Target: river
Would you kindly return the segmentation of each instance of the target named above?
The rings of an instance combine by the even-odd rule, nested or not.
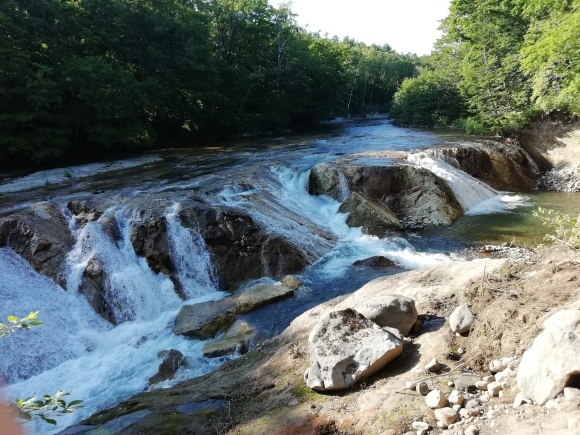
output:
[[[199,235],[181,226],[176,216],[181,195],[194,191],[210,203],[240,207],[271,232],[284,237],[306,251],[315,262],[298,276],[305,285],[291,298],[243,316],[267,337],[279,333],[300,313],[328,299],[355,290],[374,277],[444,261],[461,261],[466,258],[466,248],[475,244],[511,242],[528,245],[538,242],[545,231],[529,216],[537,205],[551,204],[558,209],[571,202],[556,194],[512,194],[496,192],[479,183],[469,188],[469,179],[436,163],[414,161],[446,176],[456,194],[469,204],[469,212],[451,227],[394,233],[381,238],[365,235],[357,228],[348,228],[345,215],[338,212],[339,203],[331,198],[310,196],[307,191],[308,174],[313,165],[349,155],[368,164],[389,164],[380,151],[414,151],[472,139],[453,134],[397,128],[383,118],[331,123],[312,134],[250,140],[193,150],[164,150],[138,159],[45,171],[0,183],[0,217],[36,204],[52,201],[63,205],[73,199],[108,198],[113,202],[105,214],[115,216],[120,226],[120,239],[114,243],[92,222],[80,228],[71,215],[69,224],[77,243],[67,258],[67,292],[36,271],[8,248],[0,248],[0,314],[22,316],[37,310],[44,324],[30,331],[21,331],[1,340],[0,372],[9,384],[3,391],[8,400],[72,389],[71,399],[83,400],[85,408],[59,418],[56,429],[39,422],[26,424],[30,433],[54,433],[149,387],[146,380],[157,372],[159,351],[178,348],[187,358],[189,368],[181,369],[174,380],[157,385],[162,388],[215,369],[228,358],[205,359],[200,352],[203,342],[174,335],[169,328],[182,303],[168,278],[154,273],[133,250],[129,240],[129,224],[134,217],[131,205],[134,201],[156,201],[157,197],[171,198],[172,206],[166,210],[173,255],[179,259],[179,271],[188,303],[218,299],[227,295],[219,287],[210,258]],[[114,328],[99,317],[77,291],[82,272],[92,254],[99,251],[124,305],[116,314],[125,321]],[[373,269],[352,266],[354,261],[381,254],[396,262],[400,267]]]

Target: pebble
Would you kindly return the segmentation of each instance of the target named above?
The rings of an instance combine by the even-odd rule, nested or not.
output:
[[[427,406],[432,409],[437,409],[445,407],[447,403],[447,399],[443,393],[439,390],[433,390],[425,397],[425,401]]]
[[[453,409],[457,412],[459,412],[462,408],[462,406],[458,404],[456,404],[452,406],[452,410]]]
[[[425,370],[432,373],[437,373],[441,370],[441,366],[437,359],[435,358],[434,358],[425,366]]]
[[[490,382],[483,381],[479,381],[475,383],[476,388],[482,391],[487,391],[489,383]]]
[[[445,407],[446,408],[435,409],[435,418],[440,422],[446,427],[456,422],[458,417],[458,413],[451,408]]]
[[[492,375],[487,375],[489,376],[484,376],[481,380],[489,383],[497,381],[496,380],[496,378]]]
[[[465,402],[464,407],[467,409],[471,409],[479,407],[480,403],[477,399],[470,399]]]
[[[421,382],[417,384],[415,388],[417,392],[424,396],[428,395],[430,389],[427,383],[423,382]]]
[[[566,387],[563,392],[565,400],[566,399],[572,401],[580,400],[580,389],[568,387]]]
[[[513,403],[513,408],[516,408],[520,406],[524,403],[530,403],[531,401],[529,398],[525,397],[523,393],[521,392],[516,395],[516,396]]]
[[[498,396],[500,391],[503,390],[503,385],[498,382],[492,382],[487,386],[487,390],[490,396],[492,397],[496,397]]]
[[[416,421],[411,424],[412,428],[418,431],[427,431],[432,428],[431,427],[428,423],[420,421]]]
[[[474,425],[471,425],[465,429],[464,434],[465,435],[479,435],[480,431],[478,427]]]
[[[465,398],[462,393],[457,390],[452,390],[452,391],[449,395],[448,400],[450,404],[462,406],[465,400]]]
[[[494,373],[500,372],[504,370],[507,367],[503,365],[501,360],[497,359],[495,360],[490,361],[489,366],[490,371]]]

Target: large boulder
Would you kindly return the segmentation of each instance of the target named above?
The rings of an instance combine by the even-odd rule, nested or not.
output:
[[[524,396],[528,397],[538,404],[543,404],[559,395],[565,387],[580,384],[580,310],[576,309],[560,310],[544,322],[544,329],[536,338],[529,349],[524,353],[518,370],[517,381],[520,389]]]
[[[516,144],[505,144],[493,141],[483,141],[479,143],[470,143],[466,145],[459,144],[455,146],[435,149],[430,152],[450,164],[474,177],[483,181],[498,190],[528,190],[536,187],[537,167],[529,155],[520,147]]]
[[[352,309],[346,309],[329,313],[319,321],[310,334],[308,341],[309,347],[310,366],[304,374],[305,381],[308,387],[321,391],[326,390],[336,390],[348,388],[362,379],[372,375],[401,353],[403,349],[402,338],[396,330],[385,330]]]
[[[67,220],[56,203],[47,203],[33,206],[21,212],[6,217],[0,220],[0,247],[8,246],[27,261],[34,269],[50,278],[63,287],[65,287],[65,257],[74,245],[75,241],[70,231]]]
[[[404,296],[393,294],[387,294],[367,299],[355,307],[355,310],[381,327],[389,327],[397,329],[402,335],[407,336],[418,318],[418,314],[416,309],[414,300]]]
[[[111,296],[110,292],[107,286],[107,275],[102,262],[98,257],[93,257],[88,262],[83,273],[78,291],[83,294],[95,312],[101,316],[106,320],[113,324],[117,324],[118,320],[115,315],[113,307],[109,304],[108,300],[114,301],[116,299]]]
[[[175,334],[188,336],[200,339],[206,339],[214,337],[217,333],[231,326],[237,315],[249,312],[273,302],[287,298],[293,295],[294,289],[282,285],[266,284],[258,284],[236,295],[216,301],[212,301],[189,305],[184,305],[180,310],[175,320],[173,330]]]
[[[335,162],[317,164],[311,171],[309,179],[309,190],[311,194],[324,194],[342,202],[346,189],[349,194],[347,199],[341,206],[341,211],[350,213],[347,222],[350,226],[362,226],[366,232],[379,235],[387,229],[399,229],[403,227],[418,227],[449,224],[456,220],[463,212],[461,207],[451,190],[444,181],[425,169],[402,163],[389,166],[370,166]]]

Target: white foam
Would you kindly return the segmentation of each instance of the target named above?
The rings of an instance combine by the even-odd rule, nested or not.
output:
[[[143,165],[163,160],[158,156],[145,156],[137,158],[103,163],[98,163],[54,169],[36,172],[29,175],[8,180],[0,185],[0,193],[16,192],[52,184],[59,184],[71,180],[77,180],[92,176],[96,174],[119,170]]]

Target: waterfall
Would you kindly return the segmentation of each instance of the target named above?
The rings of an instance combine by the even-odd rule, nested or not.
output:
[[[339,184],[340,192],[340,203],[348,198],[350,193],[349,188],[348,181],[345,176],[342,172],[338,171]]]
[[[78,357],[86,352],[92,345],[85,334],[87,330],[105,331],[111,327],[96,314],[83,297],[74,293],[65,291],[48,278],[37,272],[24,260],[9,248],[0,248],[0,270],[11,272],[4,273],[0,282],[1,318],[3,323],[8,315],[23,317],[34,311],[39,311],[39,318],[43,324],[30,330],[18,330],[14,333],[0,340],[0,384],[3,380],[9,383],[16,382],[50,369],[70,359]]]
[[[412,153],[408,155],[408,161],[418,166],[428,170],[444,180],[452,190],[464,211],[468,212],[481,203],[497,196],[499,192],[486,184],[472,177],[466,173],[441,160],[422,152],[418,153]]]
[[[105,299],[119,322],[137,320],[145,320],[154,318],[164,311],[175,309],[180,306],[180,300],[174,290],[173,282],[166,276],[161,274],[157,275],[149,267],[145,259],[136,255],[130,239],[130,226],[132,217],[129,211],[116,207],[107,210],[97,221],[88,223],[78,231],[76,245],[68,255],[67,262],[69,271],[67,281],[69,291],[76,292],[80,288],[83,278],[83,273],[90,260],[97,259],[102,265],[105,278]]]
[[[218,285],[218,280],[216,270],[212,263],[210,256],[203,239],[197,231],[183,227],[178,214],[181,207],[180,204],[176,204],[166,211],[168,235],[171,245],[171,254],[173,262],[176,268],[176,274],[188,299],[194,299],[217,291]]]

